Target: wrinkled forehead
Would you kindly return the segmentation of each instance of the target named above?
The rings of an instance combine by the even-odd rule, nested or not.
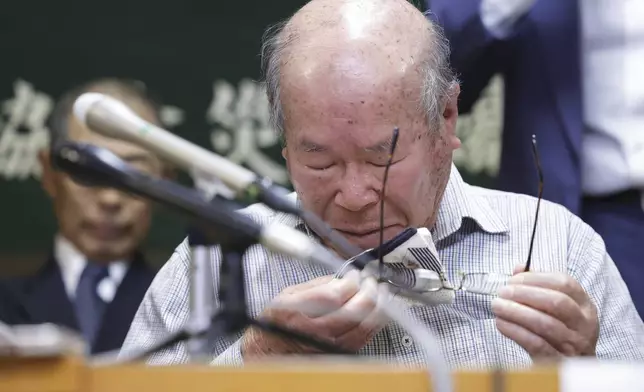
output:
[[[405,1],[341,0],[320,0],[309,3],[291,20],[282,33],[282,39],[288,43],[280,59],[280,102],[284,117],[284,125],[287,139],[293,130],[307,129],[313,131],[333,129],[341,132],[381,127],[389,133],[394,126],[409,128],[425,121],[426,116],[422,109],[421,99],[424,84],[423,71],[428,50],[425,46],[430,33],[428,22],[415,8]]]
[[[373,127],[379,124],[390,130],[397,125],[401,126],[425,120],[425,115],[422,109],[421,100],[423,80],[418,64],[411,54],[402,55],[399,51],[380,48],[370,42],[362,42],[358,44],[348,44],[341,48],[317,46],[302,50],[301,56],[288,62],[282,70],[282,88],[281,97],[286,129],[294,126],[299,129],[304,121],[313,127],[329,125],[335,128],[343,123],[350,125]]]

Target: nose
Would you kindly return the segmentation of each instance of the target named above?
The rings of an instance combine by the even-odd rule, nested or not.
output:
[[[121,208],[125,198],[127,196],[123,193],[115,189],[109,188],[102,188],[98,190],[97,197],[98,203],[101,209],[111,212],[117,211]]]
[[[359,212],[377,203],[380,198],[380,193],[374,185],[377,181],[373,175],[367,171],[362,171],[358,168],[354,166],[348,166],[337,193],[335,197],[335,203],[341,207],[352,212]]]

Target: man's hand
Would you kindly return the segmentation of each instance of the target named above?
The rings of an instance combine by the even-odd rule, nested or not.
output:
[[[508,285],[498,290],[499,297],[492,300],[492,309],[497,317],[496,322],[497,328],[502,334],[518,343],[534,358],[569,356],[594,356],[599,332],[599,324],[596,308],[582,287],[570,276],[560,273],[522,272],[523,266],[515,268],[515,274],[510,280]]]
[[[378,288],[376,281],[372,277],[359,282],[359,273],[353,270],[342,279],[334,280],[332,276],[326,276],[301,284],[286,288],[260,316],[262,320],[270,321],[348,350],[357,351],[369,342],[389,321],[383,314],[380,306],[389,296],[388,292]],[[252,327],[247,330],[242,338],[242,354],[245,360],[275,354],[313,353],[317,351],[313,348],[302,344],[294,340],[288,340]]]

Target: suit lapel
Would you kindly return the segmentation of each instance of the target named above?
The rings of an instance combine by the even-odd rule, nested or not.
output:
[[[119,287],[113,300],[107,307],[92,350],[94,352],[100,352],[112,350],[120,348],[129,330],[132,321],[147,290],[156,273],[148,267],[144,261],[143,257],[139,255],[131,265]]]
[[[61,272],[55,259],[51,256],[41,270],[34,276],[26,279],[23,292],[24,297],[23,302],[25,309],[32,323],[52,323],[65,326],[78,331],[78,326],[72,305],[66,293],[62,279]]]
[[[79,329],[72,303],[67,296],[62,279],[62,274],[55,259],[52,255],[36,275],[24,279],[17,290],[16,294],[28,318],[24,322],[29,324],[52,323],[70,328],[78,332]],[[93,353],[112,350],[120,348],[129,330],[133,318],[145,294],[155,275],[154,271],[147,266],[141,256],[137,256],[122,281],[113,300],[107,307],[99,331],[92,349]]]

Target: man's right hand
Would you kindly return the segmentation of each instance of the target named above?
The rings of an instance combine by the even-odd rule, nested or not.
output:
[[[373,277],[365,279],[360,283],[358,271],[352,271],[343,278],[334,280],[332,276],[325,276],[297,285],[286,288],[260,315],[260,319],[272,322],[351,351],[357,351],[366,345],[390,320],[382,313],[382,302],[388,300],[390,294],[385,287],[379,288]],[[241,347],[244,360],[248,360],[269,355],[315,353],[316,349],[293,340],[288,340],[260,330],[252,326],[243,334]]]

